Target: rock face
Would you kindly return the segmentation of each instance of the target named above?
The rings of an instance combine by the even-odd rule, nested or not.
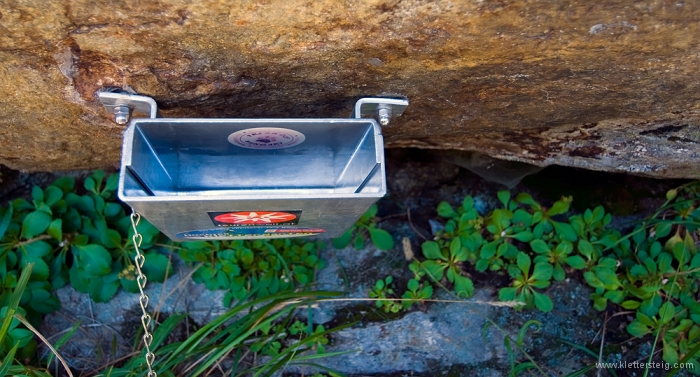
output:
[[[154,97],[166,117],[347,117],[355,101],[362,96],[401,94],[412,100],[407,112],[384,130],[387,147],[414,147],[471,150],[499,158],[541,165],[557,164],[662,177],[700,177],[700,85],[697,74],[700,68],[700,3],[695,1],[639,0],[584,1],[488,0],[449,1],[391,0],[348,2],[335,0],[227,1],[0,0],[0,139],[0,163],[27,171],[98,168],[118,164],[123,127],[115,125],[96,99],[97,90],[118,87]]]

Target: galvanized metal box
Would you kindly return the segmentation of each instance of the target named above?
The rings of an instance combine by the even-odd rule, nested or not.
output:
[[[118,197],[173,240],[257,238],[314,235],[337,237],[349,228],[373,203],[386,194],[385,164],[381,129],[374,119],[155,119],[144,118],[133,120],[125,132]]]

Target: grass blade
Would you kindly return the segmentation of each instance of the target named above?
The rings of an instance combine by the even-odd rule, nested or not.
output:
[[[23,324],[39,338],[52,352],[56,356],[63,366],[70,377],[73,377],[72,373],[66,362],[63,358],[54,348],[47,339],[30,324],[28,320],[19,314],[15,314],[14,317],[20,321]]]
[[[7,354],[3,361],[1,366],[0,367],[0,376],[4,376],[8,375],[9,370],[12,365],[14,358],[14,356],[18,348],[19,344],[19,342],[14,345],[14,346]]]

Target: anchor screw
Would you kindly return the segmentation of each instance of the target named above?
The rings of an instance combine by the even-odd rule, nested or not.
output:
[[[391,116],[392,116],[391,111],[391,109],[387,107],[380,107],[378,110],[378,118],[380,125],[385,126],[389,124]]]
[[[114,109],[114,120],[117,124],[122,125],[127,124],[130,118],[130,108],[126,105],[117,105]]]

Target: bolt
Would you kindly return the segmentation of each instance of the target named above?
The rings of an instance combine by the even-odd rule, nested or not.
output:
[[[380,125],[385,126],[389,124],[391,116],[391,108],[382,107],[378,109],[378,117]]]
[[[117,105],[114,109],[114,120],[117,124],[122,125],[126,124],[129,121],[130,117],[130,108],[126,105]]]

